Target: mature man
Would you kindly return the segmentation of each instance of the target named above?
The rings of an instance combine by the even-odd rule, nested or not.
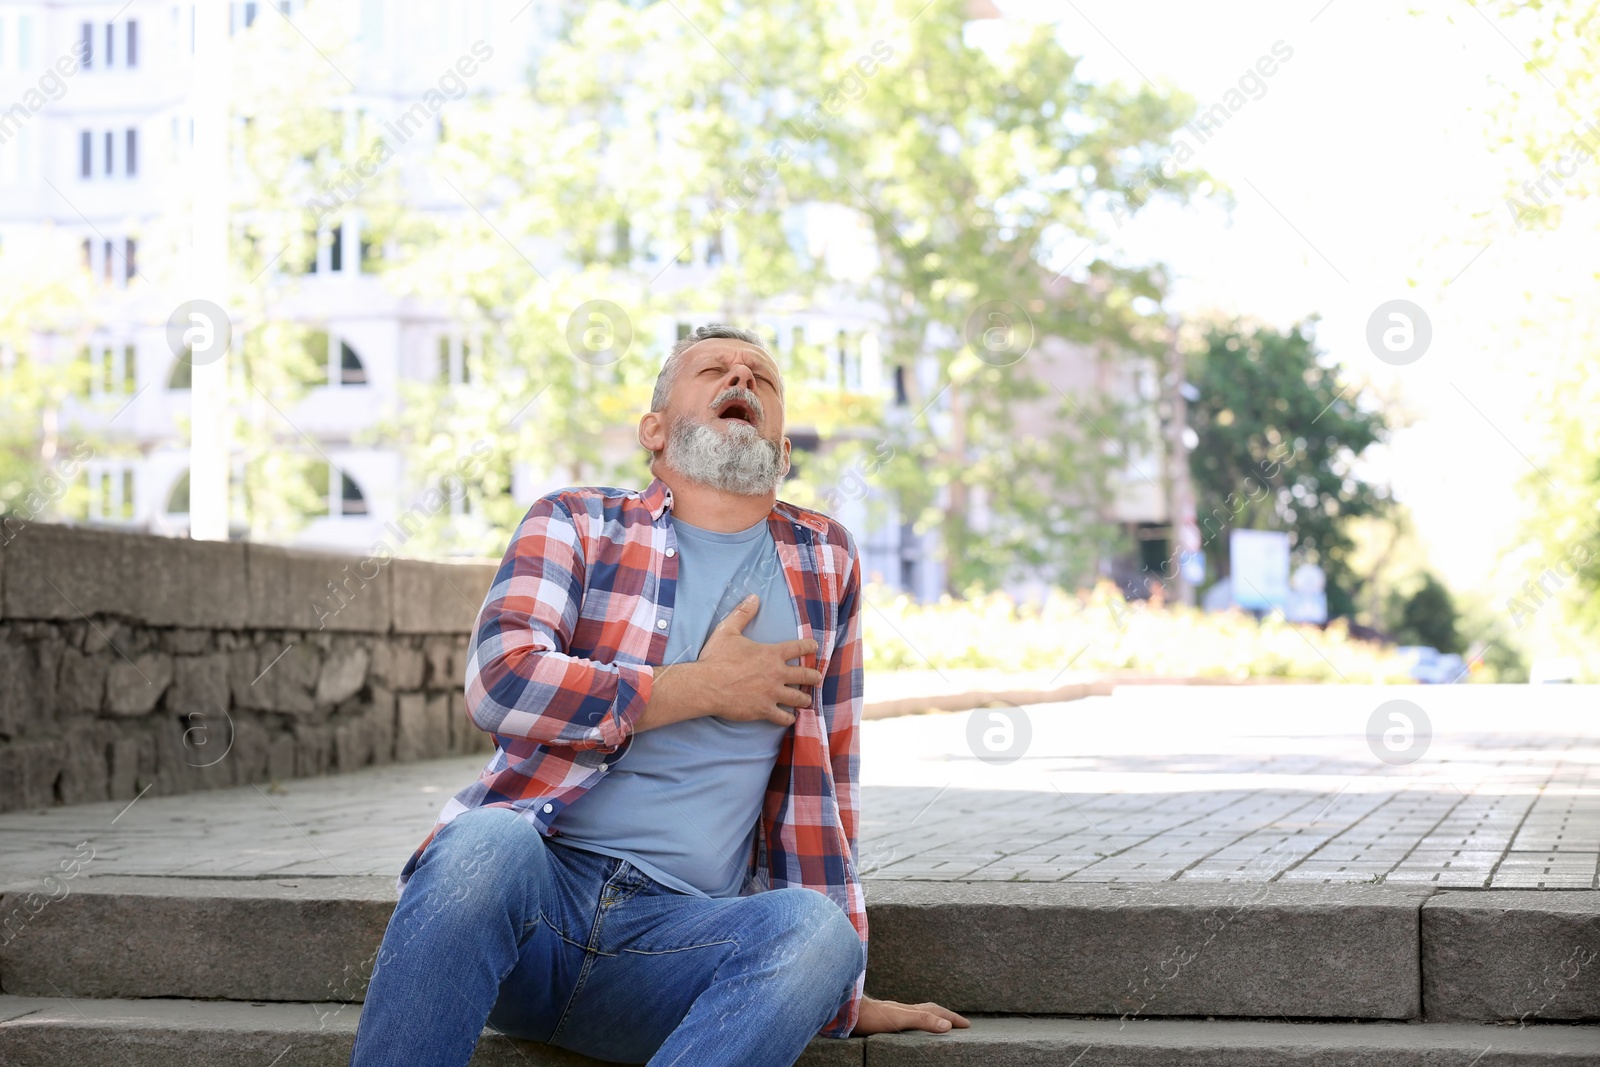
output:
[[[498,749],[476,783],[455,796],[400,876],[403,891],[376,960],[351,1065],[467,1064],[483,1026],[617,1062],[706,1067],[787,1067],[819,1031],[832,1038],[917,1028],[940,1033],[968,1021],[936,1004],[910,1006],[862,996],[868,926],[857,864],[859,725],[862,700],[859,561],[849,533],[828,517],[775,499],[789,465],[782,378],[756,334],[731,327],[701,327],[671,350],[637,433],[656,477],[643,493],[607,488],[563,489],[536,502],[517,530],[475,625],[466,678],[467,708],[477,726],[494,734]]]

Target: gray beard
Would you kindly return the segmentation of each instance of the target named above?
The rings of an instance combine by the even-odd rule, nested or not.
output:
[[[733,426],[725,433],[681,415],[673,424],[663,455],[665,462],[691,480],[725,492],[746,496],[762,496],[774,491],[788,470],[780,448],[776,443],[761,437],[752,425]]]

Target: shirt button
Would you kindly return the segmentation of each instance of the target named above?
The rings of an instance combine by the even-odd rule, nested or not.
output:
[[[668,557],[672,557],[676,555],[676,551],[675,548],[667,548],[665,554]]]
[[[668,625],[667,619],[658,619],[657,624],[656,623],[658,629],[666,629]]]
[[[549,813],[553,812],[553,805],[548,803],[543,806],[543,813]]]

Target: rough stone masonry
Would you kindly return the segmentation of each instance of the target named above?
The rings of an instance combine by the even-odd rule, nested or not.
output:
[[[311,776],[384,763],[488,751],[493,744],[465,715],[463,689],[468,633],[495,571],[494,564],[392,560],[367,579],[353,557],[251,544],[204,542],[32,523],[0,547],[0,811],[153,795]]]

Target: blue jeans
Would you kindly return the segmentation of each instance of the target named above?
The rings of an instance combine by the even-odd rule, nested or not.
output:
[[[693,1067],[789,1067],[830,1019],[863,968],[864,948],[844,912],[822,893],[787,887],[745,897],[707,899],[682,894],[656,883],[626,862],[547,841],[532,825],[506,808],[482,808],[461,814],[429,843],[389,923],[365,997],[351,1067],[467,1065],[485,1024],[509,1036],[544,1042],[612,1062]]]

